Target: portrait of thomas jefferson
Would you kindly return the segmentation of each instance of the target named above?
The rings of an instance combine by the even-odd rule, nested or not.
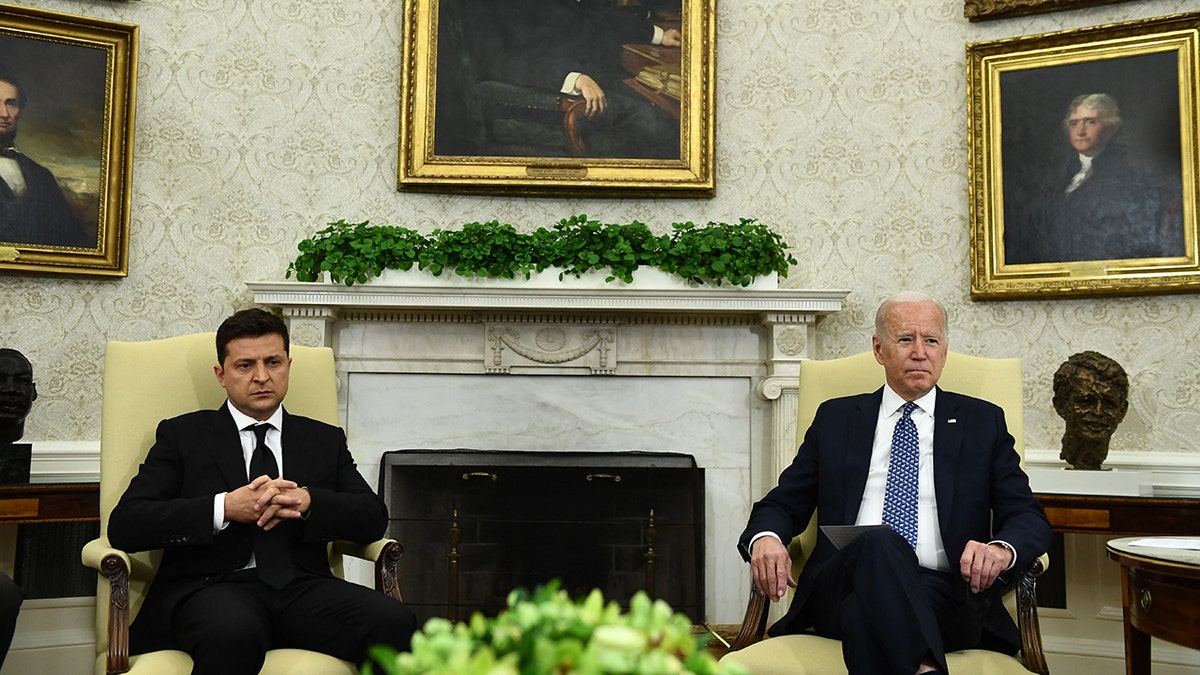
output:
[[[1004,82],[1013,92],[1002,100],[1004,200],[1003,244],[1004,264],[1064,263],[1180,257],[1186,255],[1177,80],[1173,55],[1150,55],[1103,62],[1041,69]]]

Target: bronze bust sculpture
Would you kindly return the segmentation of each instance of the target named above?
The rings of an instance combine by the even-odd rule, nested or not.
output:
[[[0,445],[15,443],[24,435],[24,421],[31,409],[33,401],[37,398],[36,386],[33,380],[31,363],[22,353],[14,349],[0,348]]]
[[[1057,369],[1053,378],[1053,406],[1066,423],[1060,457],[1068,462],[1074,469],[1099,470],[1108,453],[1111,437],[1115,430],[1127,413],[1129,384],[1127,374],[1119,364],[1110,358],[1094,351],[1085,351],[1073,355]]]

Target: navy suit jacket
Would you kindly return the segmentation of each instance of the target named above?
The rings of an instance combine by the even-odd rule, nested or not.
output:
[[[152,448],[109,518],[108,537],[114,547],[132,552],[164,548],[161,564],[131,629],[132,652],[136,653],[174,647],[170,630],[173,607],[187,595],[247,565],[252,552],[255,524],[231,522],[223,531],[213,533],[213,499],[215,494],[234,490],[249,483],[238,431],[226,407],[216,410],[195,412],[160,422]],[[387,508],[358,472],[341,429],[309,418],[288,414],[285,409],[282,436],[284,477],[308,489],[312,502],[306,519],[289,520],[277,526],[288,534],[292,560],[298,568],[320,576],[333,576],[328,564],[327,544],[336,539],[370,543],[382,537],[387,525]]]
[[[933,448],[935,491],[941,535],[952,569],[957,569],[957,563],[969,540],[985,542],[998,538],[1014,546],[1018,555],[1012,570],[1024,570],[1049,547],[1052,532],[1040,503],[1033,497],[1000,408],[983,400],[939,390],[936,401]],[[819,525],[854,525],[865,488],[883,388],[871,393],[830,400],[820,406],[792,464],[781,474],[778,485],[753,506],[747,527],[739,541],[739,551],[749,561],[749,540],[759,532],[774,532],[785,544],[805,529],[816,510]],[[825,536],[820,536],[801,574],[788,614],[770,629],[772,635],[802,632],[812,623],[801,611],[811,590],[814,576],[836,551]],[[981,627],[1007,647],[1020,644],[1016,628],[1000,601],[1003,584],[998,583],[979,599]]]

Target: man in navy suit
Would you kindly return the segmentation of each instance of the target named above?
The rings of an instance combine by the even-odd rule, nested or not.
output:
[[[329,567],[326,548],[331,540],[376,541],[388,525],[386,507],[359,474],[341,429],[284,411],[291,362],[286,324],[276,316],[256,308],[235,313],[218,328],[216,377],[227,392],[228,402],[218,410],[195,412],[160,422],[153,447],[110,516],[108,535],[114,546],[129,551],[164,549],[161,565],[131,630],[131,653],[180,648],[192,656],[195,674],[258,674],[268,649],[290,647],[316,651],[361,664],[370,645],[385,643],[406,651],[417,620],[405,605],[379,592],[335,577]]]
[[[1000,408],[985,401],[944,391],[936,386],[947,357],[946,316],[941,304],[923,294],[908,292],[889,297],[876,312],[873,352],[885,371],[886,386],[872,393],[830,400],[820,406],[793,463],[781,474],[778,485],[754,505],[738,550],[751,563],[756,589],[774,600],[782,598],[788,586],[797,587],[788,613],[769,630],[772,635],[799,633],[811,628],[819,635],[840,639],[849,673],[866,675],[947,672],[945,652],[980,647],[1013,653],[1020,647],[1017,631],[999,598],[1010,574],[1025,569],[1048,548],[1052,532],[1039,502],[1033,497]],[[807,526],[815,510],[819,526],[892,525],[867,531],[839,550],[822,535],[799,580],[791,580],[791,561],[784,545]],[[900,517],[893,493],[902,494],[902,449],[911,448],[913,490],[908,521]]]

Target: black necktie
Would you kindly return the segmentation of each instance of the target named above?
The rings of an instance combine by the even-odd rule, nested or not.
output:
[[[272,428],[269,423],[252,425],[250,429],[254,432],[257,442],[250,461],[249,470],[249,480],[253,480],[258,477],[265,474],[272,478],[279,478],[279,470],[273,453],[265,442],[267,431]]]
[[[281,523],[269,531],[265,531],[261,528],[256,529],[254,544],[254,551],[257,573],[260,580],[277,589],[282,588],[290,582],[294,575],[287,538]],[[278,466],[273,453],[265,442],[266,433],[272,425],[263,423],[250,427],[256,437],[257,443],[250,460],[249,473],[250,481],[265,474],[276,479],[279,475]]]

